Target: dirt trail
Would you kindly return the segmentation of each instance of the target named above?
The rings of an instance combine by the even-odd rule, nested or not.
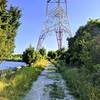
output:
[[[60,74],[56,72],[56,68],[53,66],[48,66],[48,68],[47,66],[43,72],[42,72],[37,81],[33,83],[31,90],[29,92],[23,100],[75,100],[75,99],[71,94],[70,96],[68,88],[65,86],[65,83]]]

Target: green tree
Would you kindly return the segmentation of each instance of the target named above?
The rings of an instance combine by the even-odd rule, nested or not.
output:
[[[46,54],[46,49],[45,48],[41,48],[39,51],[42,56],[45,56]]]
[[[99,64],[100,62],[100,60],[98,60],[100,57],[99,53],[100,51],[100,20],[98,19],[96,20],[89,20],[87,24],[85,26],[81,26],[78,31],[77,31],[75,36],[72,38],[68,39],[69,44],[69,48],[66,54],[66,63],[69,64],[77,66],[84,66],[88,68],[89,70],[93,70],[93,65],[95,64]]]
[[[29,48],[26,49],[23,53],[22,57],[24,62],[25,62],[30,65],[28,66],[31,66],[33,62],[34,63],[37,59],[35,58],[37,58],[35,49],[30,45]]]
[[[65,59],[65,52],[66,52],[65,48],[60,48],[62,49],[58,49],[56,52],[57,56],[57,59],[61,60]]]
[[[56,53],[55,51],[49,51],[48,54],[48,58],[51,59],[56,59],[57,54]]]
[[[7,5],[7,1],[5,0],[0,0],[0,58],[1,60],[9,57],[13,52],[15,47],[14,42],[16,34],[16,32],[19,26],[20,25],[19,20],[21,16],[21,10],[20,10],[16,7],[12,7],[11,5],[10,9],[6,9]]]

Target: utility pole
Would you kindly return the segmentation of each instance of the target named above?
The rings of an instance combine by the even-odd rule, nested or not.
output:
[[[38,43],[37,45],[37,49],[38,51],[41,47],[42,48],[43,43],[47,35],[52,32],[56,34],[57,41],[58,47],[58,49],[61,49],[62,48],[63,40],[63,36],[65,35],[66,40],[67,38],[72,36],[71,31],[71,30],[69,22],[68,14],[67,9],[67,0],[47,0],[46,5],[46,18],[43,29],[39,37]]]

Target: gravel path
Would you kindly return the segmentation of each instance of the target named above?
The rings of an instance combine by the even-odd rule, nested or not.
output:
[[[65,86],[65,83],[60,74],[56,72],[56,68],[53,66],[48,66],[48,68],[47,66],[43,72],[42,72],[37,81],[33,83],[31,90],[29,92],[23,100],[75,100],[75,99],[71,94],[70,96],[68,88]]]

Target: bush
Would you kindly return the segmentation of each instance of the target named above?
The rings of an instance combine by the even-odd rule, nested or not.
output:
[[[56,52],[52,51],[49,51],[48,54],[48,58],[51,59],[55,59],[57,55],[56,56]]]
[[[42,48],[39,50],[39,53],[43,56],[47,55],[46,54],[46,49]]]
[[[41,59],[37,60],[35,64],[34,63],[34,67],[35,67],[38,68],[36,67],[41,68],[45,68],[49,62],[47,62],[49,61],[44,58]]]
[[[96,64],[100,64],[100,19],[95,19],[97,20],[89,20],[85,26],[81,26],[76,33],[77,34],[73,37],[68,39],[68,43],[69,47],[67,52],[64,54],[66,55],[64,59],[63,60],[65,59],[67,64],[68,64],[81,67],[85,66],[87,69],[93,72],[94,70],[93,66]]]
[[[23,61],[27,63],[27,65],[28,63],[30,67],[32,64],[33,63],[39,58],[37,56],[39,55],[37,53],[31,45],[30,47],[25,50],[25,52],[23,52],[22,58],[23,56]]]

